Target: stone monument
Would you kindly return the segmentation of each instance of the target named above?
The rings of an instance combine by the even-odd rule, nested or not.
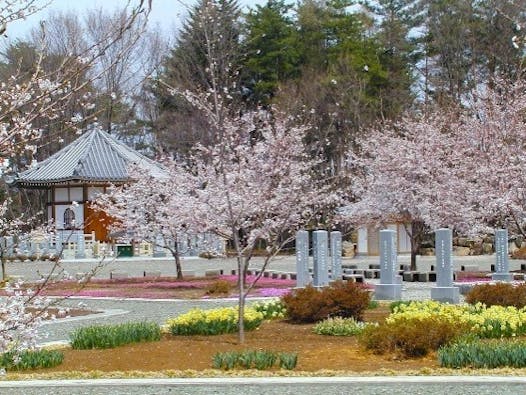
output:
[[[401,300],[401,285],[397,278],[398,270],[396,232],[393,230],[380,230],[380,283],[375,285],[375,300]]]
[[[324,230],[318,230],[313,232],[313,286],[320,287],[327,286],[329,282],[328,279],[328,232]]]
[[[509,272],[508,249],[508,233],[507,229],[496,229],[495,232],[495,254],[496,258],[495,265],[495,273],[492,274],[492,279],[496,281],[510,281],[513,279],[513,275]]]
[[[342,279],[342,237],[341,232],[337,231],[332,231],[330,234],[330,239],[331,261],[331,279],[334,281]]]
[[[452,229],[442,228],[435,231],[436,274],[437,278],[436,287],[431,288],[431,298],[440,302],[459,303],[460,294],[459,292],[459,288],[453,286],[452,238]]]
[[[310,284],[311,280],[310,274],[308,269],[309,259],[309,232],[304,230],[299,230],[296,235],[296,270],[297,274],[296,281],[296,286],[300,288],[304,287],[309,284]]]

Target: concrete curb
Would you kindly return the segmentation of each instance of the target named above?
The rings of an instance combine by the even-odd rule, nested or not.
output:
[[[505,376],[387,376],[370,376],[366,377],[294,377],[212,378],[203,378],[143,379],[90,379],[68,380],[38,380],[16,381],[0,381],[0,388],[55,387],[100,386],[161,386],[194,385],[199,386],[222,385],[259,385],[294,384],[321,384],[325,383],[336,384],[402,384],[406,383],[431,384],[455,383],[476,384],[493,384],[497,383],[518,384],[526,384],[526,377]]]

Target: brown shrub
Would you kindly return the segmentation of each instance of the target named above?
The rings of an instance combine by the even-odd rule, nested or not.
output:
[[[499,282],[495,284],[482,284],[474,286],[466,295],[466,303],[474,304],[478,302],[483,303],[488,307],[493,305],[508,306],[513,306],[518,308],[522,308],[526,306],[526,284],[515,285],[508,283]]]
[[[428,352],[436,350],[441,346],[447,344],[456,338],[464,334],[468,328],[457,323],[449,322],[436,317],[425,319],[414,319],[398,320],[393,323],[383,323],[378,326],[368,326],[360,336],[360,342],[366,349],[371,350],[377,354],[382,354],[386,352],[394,352],[406,357],[418,357],[426,355]]]
[[[208,295],[229,294],[230,290],[232,289],[232,285],[229,281],[221,279],[213,282],[208,285],[206,289],[206,294]]]
[[[296,290],[282,297],[282,302],[286,309],[288,318],[294,322],[308,323],[309,322],[316,322],[333,316],[350,317],[360,320],[370,301],[370,294],[367,289],[360,285],[355,283],[345,283],[340,281],[335,283],[329,287],[318,289],[311,286]]]

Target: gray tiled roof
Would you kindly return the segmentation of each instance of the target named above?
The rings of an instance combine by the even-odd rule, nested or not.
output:
[[[35,166],[19,174],[14,181],[14,184],[24,187],[35,187],[70,182],[82,182],[121,183],[129,180],[127,168],[130,164],[136,164],[149,170],[153,176],[163,176],[164,170],[160,165],[132,149],[109,134],[99,129],[94,129],[84,134],[76,140],[53,155]]]

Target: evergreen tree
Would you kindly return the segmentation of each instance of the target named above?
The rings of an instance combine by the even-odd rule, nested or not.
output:
[[[203,114],[190,104],[178,93],[187,90],[203,93],[210,92],[222,92],[228,99],[233,112],[237,106],[232,105],[232,101],[239,100],[238,74],[241,51],[239,40],[240,30],[240,12],[237,0],[200,0],[192,9],[177,38],[176,43],[164,65],[163,71],[153,89],[158,99],[160,115],[156,127],[163,150],[184,155],[198,142],[209,144],[215,141],[215,133]],[[224,104],[215,103],[216,108]]]
[[[293,20],[289,15],[291,7],[282,0],[270,0],[263,6],[257,6],[246,15],[245,30],[246,28],[245,47],[246,59],[244,63],[246,84],[252,94],[251,99],[259,103],[269,103],[278,88],[279,83],[299,76],[300,72],[299,66],[300,56],[298,45],[299,39]]]

